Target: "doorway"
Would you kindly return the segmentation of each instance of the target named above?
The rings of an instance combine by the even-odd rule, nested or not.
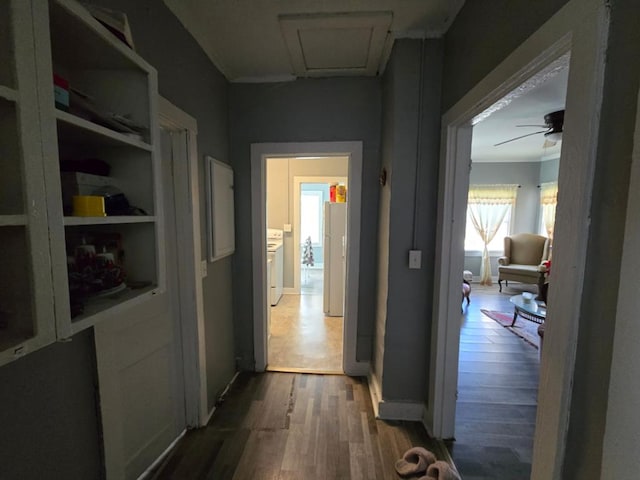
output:
[[[571,68],[568,82],[565,123],[568,127],[563,134],[562,159],[558,178],[559,190],[563,192],[558,203],[558,220],[555,235],[553,284],[563,286],[562,295],[550,294],[548,316],[564,319],[546,330],[545,351],[541,365],[541,387],[539,391],[535,433],[532,478],[559,478],[565,450],[564,444],[571,399],[570,381],[575,367],[575,348],[580,314],[587,246],[585,232],[589,232],[589,210],[597,145],[598,119],[601,103],[604,56],[600,47],[606,42],[606,12],[594,2],[586,9],[584,3],[572,1],[529,38],[442,117],[443,151],[440,174],[442,214],[439,219],[436,255],[439,259],[437,269],[438,280],[434,300],[433,353],[429,403],[425,423],[436,436],[450,438],[454,436],[455,403],[459,349],[459,322],[455,320],[460,314],[459,278],[464,266],[462,245],[455,240],[462,238],[467,203],[466,190],[469,183],[469,162],[471,150],[472,126],[489,107],[536,72],[571,50]]]
[[[271,290],[268,320],[267,369],[273,371],[324,373],[343,373],[343,328],[345,287],[344,283],[346,252],[347,203],[336,203],[335,184],[341,184],[346,189],[349,158],[343,155],[266,158],[266,196],[268,285]]]
[[[267,369],[268,338],[267,317],[267,262],[266,241],[267,237],[266,198],[266,158],[320,157],[335,156],[348,157],[349,199],[347,206],[348,230],[347,228],[348,248],[346,254],[346,271],[345,280],[346,286],[342,357],[342,371],[347,374],[360,376],[368,374],[369,362],[358,361],[356,354],[358,315],[360,249],[361,206],[362,202],[362,142],[347,142],[276,143],[262,144],[253,144],[251,148],[252,225],[253,281],[254,343],[255,367],[257,371],[263,371]]]
[[[473,126],[464,247],[464,271],[473,273],[470,304],[464,304],[460,333],[455,430],[455,440],[450,449],[462,475],[476,478],[528,478],[530,474],[537,406],[540,342],[536,323],[519,317],[511,327],[514,308],[511,301],[529,293],[534,297],[539,294],[535,278],[497,283],[499,265],[497,260],[505,254],[505,237],[524,240],[520,245],[530,250],[518,251],[514,242],[510,255],[522,258],[525,254],[535,259],[530,267],[533,274],[542,261],[548,260],[552,242],[563,124],[557,122],[548,128],[544,122],[564,116],[570,55],[566,53],[489,108],[492,113]],[[543,301],[531,300],[535,305],[547,309]]]

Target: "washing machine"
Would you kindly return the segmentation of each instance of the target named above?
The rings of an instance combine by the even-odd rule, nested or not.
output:
[[[275,229],[268,229],[267,234],[267,258],[271,261],[271,265],[269,277],[270,289],[270,301],[272,306],[276,306],[282,296],[283,290],[284,263],[283,244],[283,230]]]

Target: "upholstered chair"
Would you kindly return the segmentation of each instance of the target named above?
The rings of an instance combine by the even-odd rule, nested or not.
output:
[[[529,233],[521,233],[510,236],[504,237],[504,255],[498,259],[499,267],[498,266],[499,274],[498,280],[500,292],[502,289],[503,279],[508,287],[508,281],[513,281],[528,284],[536,284],[540,293],[545,280],[547,268],[541,263],[549,259],[549,239],[543,236]]]

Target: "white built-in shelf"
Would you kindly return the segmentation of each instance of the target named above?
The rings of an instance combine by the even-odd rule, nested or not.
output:
[[[50,22],[53,56],[57,61],[70,66],[80,66],[91,69],[123,69],[136,68],[140,69],[149,68],[148,64],[143,60],[132,50],[120,41],[82,7],[79,3],[72,0],[52,0],[50,4]]]
[[[147,151],[152,151],[152,146],[149,144],[134,138],[94,123],[61,110],[56,110],[56,115],[58,130],[58,135],[61,141],[79,145],[106,146],[129,146],[141,149]]]
[[[27,223],[27,217],[24,215],[0,215],[0,227],[7,226],[25,226]]]
[[[156,221],[156,216],[117,216],[95,217],[65,216],[64,219],[64,226],[71,226],[94,225],[134,224],[139,223],[152,223]]]
[[[137,303],[144,301],[151,297],[157,293],[158,287],[154,285],[138,289],[128,288],[112,296],[98,297],[89,300],[85,303],[83,314],[77,316],[72,319],[72,333],[78,332],[100,321],[103,316],[112,316],[122,310],[129,308]]]
[[[23,344],[29,341],[34,336],[31,334],[21,334],[13,332],[7,332],[3,331],[0,335],[0,357],[4,357],[9,360],[13,357],[17,357],[24,353],[27,353],[24,348]],[[4,362],[0,361],[0,363],[6,363]]]
[[[15,102],[16,101],[18,96],[17,91],[11,88],[1,85],[0,86],[0,98],[11,101]]]

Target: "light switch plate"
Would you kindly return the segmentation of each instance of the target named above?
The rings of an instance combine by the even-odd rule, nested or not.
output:
[[[410,250],[409,255],[409,269],[420,269],[421,267],[421,251],[419,250]]]
[[[292,225],[290,224],[284,224],[283,229],[284,232],[287,233],[291,233],[292,231]]]

